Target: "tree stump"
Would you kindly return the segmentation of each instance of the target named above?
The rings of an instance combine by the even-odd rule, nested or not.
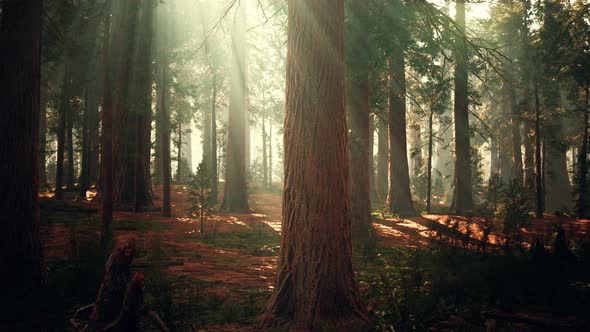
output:
[[[144,302],[144,275],[138,272],[134,274],[133,278],[130,278],[130,267],[135,250],[135,240],[128,240],[118,246],[109,257],[106,265],[105,272],[95,303],[79,308],[70,322],[75,332],[110,331],[130,332],[139,331],[137,323],[142,316],[148,316],[161,331],[170,332],[156,312],[148,309]]]

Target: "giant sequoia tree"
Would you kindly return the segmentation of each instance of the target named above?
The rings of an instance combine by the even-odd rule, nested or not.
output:
[[[471,160],[470,156],[471,152],[469,125],[468,100],[468,59],[466,39],[463,35],[457,35],[455,55],[456,59],[455,78],[455,99],[454,103],[455,137],[455,176],[454,203],[455,213],[462,214],[472,210],[473,204],[471,173]],[[456,3],[456,23],[463,33],[465,32],[465,0],[458,0]]]
[[[38,178],[38,136],[40,97],[40,49],[42,0],[24,0],[22,1],[5,1],[0,4],[0,43],[4,49],[0,53],[0,138],[0,162],[2,166],[2,173],[0,177],[0,206],[2,213],[0,220],[0,266],[2,270],[0,278],[0,288],[3,294],[18,292],[44,284],[46,276],[39,231]]]
[[[286,109],[284,133],[284,144],[285,184],[283,194],[283,221],[276,287],[260,320],[264,327],[289,327],[296,330],[307,331],[326,327],[346,331],[368,325],[369,318],[360,300],[357,284],[352,269],[350,231],[350,213],[348,205],[348,164],[344,98],[344,70],[343,47],[344,5],[342,0],[289,0],[288,5],[288,43]]]
[[[245,28],[243,25],[245,21],[244,4],[238,8],[236,19],[233,25],[232,34],[232,68],[231,85],[228,126],[227,157],[224,195],[222,205],[222,209],[230,212],[249,212],[247,186],[246,182],[247,158],[246,138],[247,134],[246,129],[246,117],[247,107],[246,98],[247,92],[246,70]]]

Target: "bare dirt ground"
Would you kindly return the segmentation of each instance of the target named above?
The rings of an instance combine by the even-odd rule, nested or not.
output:
[[[200,234],[200,221],[189,215],[189,198],[185,186],[172,186],[172,218],[161,217],[158,211],[136,213],[128,212],[116,212],[113,224],[115,239],[120,240],[130,237],[135,238],[140,251],[149,252],[156,242],[159,250],[173,254],[163,264],[167,273],[207,284],[205,292],[223,298],[232,294],[237,290],[255,289],[271,293],[275,275],[276,257],[281,220],[281,195],[265,193],[255,193],[251,195],[251,214],[233,214],[215,213],[204,220],[204,234]],[[457,239],[468,239],[472,244],[485,242],[491,245],[500,245],[503,239],[501,223],[479,217],[468,218],[449,215],[424,215],[408,219],[374,218],[374,226],[380,246],[401,247],[417,247],[427,245],[432,237],[440,236],[440,229],[448,229],[450,234]],[[100,235],[99,230],[100,214],[87,214],[88,226],[83,222],[74,227],[59,222],[42,227],[46,258],[76,258],[80,242],[96,240]],[[534,220],[531,226],[522,232],[525,240],[532,241],[535,237],[546,238],[557,225],[564,228],[569,239],[578,239],[587,236],[590,229],[590,221],[559,217],[549,216],[543,220]],[[207,326],[206,331],[252,331],[251,327],[231,325]],[[69,204],[80,207],[99,208],[100,204],[97,199],[77,200],[70,196]],[[247,239],[259,245],[255,249],[239,245],[247,234]],[[148,262],[150,257],[137,257],[134,264],[139,268]],[[161,206],[161,194],[157,189],[154,202],[155,206]],[[264,242],[270,238],[272,243],[267,246]]]

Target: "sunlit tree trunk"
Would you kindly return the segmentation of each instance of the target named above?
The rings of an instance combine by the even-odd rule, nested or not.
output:
[[[248,143],[246,138],[247,100],[246,59],[245,40],[246,36],[243,24],[245,17],[244,6],[240,6],[236,18],[236,22],[233,23],[232,40],[233,49],[232,56],[232,67],[231,84],[226,155],[227,157],[224,195],[221,208],[225,211],[230,212],[249,212],[246,178]]]
[[[373,198],[379,202],[383,202],[387,199],[389,171],[388,169],[389,151],[388,126],[385,115],[378,116],[377,122],[378,140],[377,169],[376,182],[378,197]]]
[[[263,180],[263,186],[268,186],[268,169],[267,142],[266,123],[264,115],[262,117],[262,152]]]
[[[0,162],[2,166],[0,177],[0,207],[2,215],[0,225],[0,289],[6,301],[11,301],[13,295],[21,297],[34,288],[44,285],[47,279],[39,230],[38,175],[39,152],[38,148],[40,99],[40,63],[42,12],[42,0],[24,0],[22,1],[5,1],[1,4],[0,21],[0,38],[4,49],[0,53],[0,141]]]
[[[217,94],[217,77],[215,71],[213,74],[213,89],[211,103],[211,122],[210,124],[211,128],[210,132],[211,136],[210,138],[211,146],[211,167],[210,171],[211,185],[211,195],[213,198],[213,203],[217,203],[218,189],[218,178],[217,174],[218,170],[217,155],[217,125],[216,120],[217,116],[216,112]]]
[[[460,37],[456,39],[455,54],[456,59],[455,78],[454,116],[455,124],[455,176],[454,199],[454,209],[457,214],[464,214],[472,210],[473,206],[472,181],[471,178],[471,153],[470,142],[468,104],[468,60],[466,40]],[[456,23],[461,30],[465,32],[465,0],[456,0]]]
[[[74,153],[73,130],[73,114],[74,110],[71,105],[69,99],[68,101],[67,101],[69,105],[66,109],[66,138],[65,142],[66,154],[64,164],[64,180],[66,187],[70,190],[74,188],[75,184],[75,170],[74,163],[75,165]]]
[[[171,189],[171,172],[170,131],[171,129],[169,111],[168,111],[170,83],[170,64],[168,56],[170,41],[170,10],[167,4],[160,9],[159,21],[160,42],[158,61],[159,79],[157,83],[158,94],[157,98],[159,106],[158,110],[157,129],[160,141],[160,167],[163,190],[163,199],[162,214],[165,218],[171,216],[170,187]]]
[[[406,93],[405,60],[402,48],[397,47],[392,50],[389,67],[390,72],[389,93],[389,110],[388,114],[389,130],[389,149],[390,153],[389,164],[389,182],[387,204],[390,211],[395,212],[402,217],[415,215],[412,199],[410,185],[407,146],[406,123]]]
[[[434,113],[432,109],[429,115],[428,128],[429,137],[428,138],[428,150],[427,173],[427,184],[426,211],[430,213],[431,211],[432,187],[432,169],[433,147],[433,138],[434,134],[433,129],[433,121]]]
[[[370,325],[366,311],[361,302],[351,263],[350,218],[348,200],[348,165],[344,94],[345,79],[343,50],[344,4],[342,0],[288,0],[288,18],[289,22],[287,71],[286,110],[284,131],[285,153],[284,158],[285,180],[283,196],[283,222],[276,284],[266,309],[259,318],[263,329],[284,328],[299,331],[330,330],[339,331],[353,331]]]
[[[376,178],[374,154],[374,144],[375,122],[375,115],[371,113],[369,120],[369,169],[370,181],[369,179],[370,187],[370,193],[371,201],[375,200],[378,196]],[[371,78],[368,79],[371,80]]]
[[[46,148],[47,144],[47,91],[46,93],[47,88],[43,87],[41,90],[40,113],[39,128],[39,186],[43,189],[47,189],[48,185],[46,164],[47,154]]]
[[[511,116],[511,125],[512,147],[513,171],[513,178],[520,182],[522,185],[523,181],[523,174],[522,151],[522,143],[520,131],[520,116],[518,113],[518,108],[516,98],[516,92],[514,86],[508,86],[508,96],[510,104]]]

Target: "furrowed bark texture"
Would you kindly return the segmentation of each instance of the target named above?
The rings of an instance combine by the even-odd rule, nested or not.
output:
[[[288,4],[289,31],[288,38],[286,112],[284,131],[284,160],[285,182],[283,194],[283,223],[276,286],[265,311],[259,319],[264,329],[270,329],[276,327],[302,331],[331,327],[335,330],[354,331],[369,325],[369,319],[360,299],[351,261],[350,220],[348,201],[348,162],[344,99],[344,69],[343,46],[344,5],[342,0],[290,0]]]
[[[407,147],[406,122],[406,95],[405,62],[403,50],[399,48],[395,48],[392,52],[390,59],[389,113],[389,147],[390,151],[389,168],[389,187],[387,203],[390,211],[395,212],[402,217],[411,216],[416,214],[413,205],[410,187],[409,171]]]
[[[465,39],[458,38],[456,48],[455,91],[455,103],[454,107],[455,125],[455,186],[454,191],[455,213],[462,214],[472,210],[473,206],[470,154],[470,142],[468,108],[468,83],[467,50]],[[458,0],[456,3],[456,23],[464,32],[465,28],[465,0]]]
[[[0,206],[2,213],[0,221],[0,286],[3,295],[10,294],[23,295],[23,291],[45,284],[46,274],[39,231],[38,178],[38,148],[40,97],[40,48],[42,0],[37,0],[4,2],[1,15],[0,36],[0,43],[5,49],[0,54],[0,137],[0,162],[2,169],[0,180]]]
[[[237,15],[238,22],[234,23],[232,35],[233,55],[233,67],[231,81],[231,85],[228,126],[227,149],[227,158],[224,195],[221,209],[230,212],[249,212],[247,187],[246,180],[247,158],[246,121],[247,104],[246,99],[247,92],[246,73],[245,32],[240,23],[244,21],[243,12],[239,12]],[[244,11],[243,6],[239,10]]]

